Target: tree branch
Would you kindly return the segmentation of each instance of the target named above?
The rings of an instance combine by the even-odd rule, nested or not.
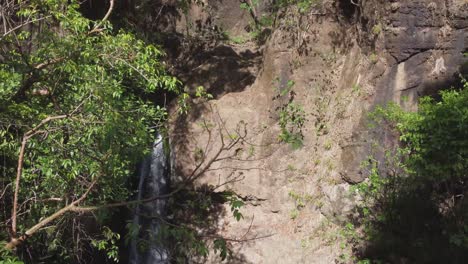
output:
[[[38,64],[34,66],[34,69],[39,70],[43,69],[48,66],[51,65],[64,61],[65,59],[64,57],[61,57],[57,58],[51,59],[45,62]]]
[[[89,33],[90,34],[92,34],[101,31],[100,27],[104,21],[108,20],[108,19],[112,12],[114,7],[114,0],[110,0],[110,3],[109,8],[107,12],[103,18]]]
[[[206,160],[201,161],[192,171],[184,181],[175,189],[169,193],[164,195],[155,196],[143,199],[130,201],[125,201],[107,204],[92,206],[80,207],[76,206],[71,209],[71,211],[84,213],[104,209],[127,206],[150,202],[161,199],[166,199],[181,191],[188,185],[192,183],[197,179],[203,175],[207,171],[208,171],[211,165],[218,160],[219,157],[223,152],[233,147],[231,142],[227,147],[223,137],[222,129],[221,125],[221,121],[218,121],[218,128],[220,137],[221,145],[217,151],[212,158],[205,162]],[[239,139],[237,139],[232,141],[237,143]]]
[[[81,202],[85,199],[91,190],[95,185],[98,179],[95,179],[81,197],[70,204],[64,207],[48,217],[44,219],[26,231],[25,234],[17,238],[13,237],[11,239],[5,246],[5,249],[10,250],[15,248],[24,242],[27,238],[31,236],[39,230],[67,212],[71,211]]]
[[[11,215],[12,224],[11,228],[12,232],[12,237],[15,237],[17,233],[17,221],[18,201],[19,189],[23,166],[24,162],[24,158],[26,147],[28,140],[37,134],[42,133],[39,129],[48,123],[52,121],[67,118],[75,114],[84,103],[91,96],[88,96],[72,111],[69,114],[53,116],[50,116],[41,121],[37,126],[25,133],[23,137],[18,160],[17,172],[15,182],[15,186],[13,204],[12,217]]]
[[[13,204],[12,217],[11,215],[12,223],[11,227],[12,231],[12,236],[15,237],[17,232],[17,220],[18,198],[20,181],[23,167],[25,151],[28,140],[35,135],[36,135],[39,129],[40,128],[51,121],[65,118],[69,115],[59,115],[57,116],[48,117],[41,121],[37,126],[25,133],[23,137],[20,149],[19,157],[18,161],[16,178],[15,182],[15,186]]]
[[[352,0],[349,1],[354,5],[359,7],[360,6],[359,3],[355,2]]]
[[[17,30],[26,25],[40,21],[51,17],[50,15],[48,16],[43,17],[36,19],[27,21],[7,31],[0,37],[0,41],[8,35],[12,33]]]

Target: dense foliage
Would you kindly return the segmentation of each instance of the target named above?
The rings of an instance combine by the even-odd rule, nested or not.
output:
[[[18,253],[23,259],[34,259],[49,263],[55,262],[64,263],[77,261],[85,257],[87,245],[93,240],[93,236],[85,232],[92,222],[76,210],[66,212],[54,222],[38,230],[36,234],[29,234],[27,230],[56,212],[82,197],[87,196],[79,205],[98,205],[113,201],[126,200],[130,194],[128,190],[128,178],[137,163],[149,149],[155,133],[166,117],[166,110],[147,101],[148,95],[158,91],[177,92],[179,88],[178,81],[165,73],[160,57],[164,54],[159,48],[142,42],[127,32],[113,30],[108,20],[92,21],[82,16],[79,10],[79,1],[57,0],[40,1],[30,0],[9,2],[11,16],[7,18],[12,30],[5,31],[0,41],[0,126],[1,192],[1,227],[0,240],[7,242],[13,237],[19,237],[24,234],[30,235],[26,244],[20,245]],[[19,176],[17,227],[12,227],[15,181],[19,159],[22,172]],[[21,145],[24,141],[24,160],[21,165]],[[104,214],[98,214],[98,220],[103,220]],[[108,234],[108,229],[104,229],[104,235]]]
[[[362,218],[358,222],[362,223],[364,244],[358,250],[362,257],[386,262],[443,263],[448,260],[452,263],[463,263],[467,256],[468,242],[468,205],[466,197],[468,190],[468,83],[464,80],[462,89],[458,90],[454,89],[441,92],[440,101],[430,97],[422,97],[418,112],[406,112],[396,105],[378,108],[372,115],[379,125],[389,126],[399,132],[402,146],[395,150],[388,150],[384,164],[374,160],[367,164],[370,170],[370,179],[356,187],[364,199],[360,210]]]

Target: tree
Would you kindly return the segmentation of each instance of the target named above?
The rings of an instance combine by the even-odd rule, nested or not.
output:
[[[109,10],[101,21],[92,21],[82,16],[79,10],[79,1],[57,0],[40,1],[36,0],[20,1],[5,1],[2,6],[5,15],[2,23],[3,33],[0,38],[0,143],[2,198],[1,240],[7,241],[5,248],[14,249],[20,246],[27,240],[34,241],[35,249],[28,249],[32,257],[46,251],[62,258],[72,258],[70,243],[89,243],[88,239],[79,239],[77,234],[70,236],[69,224],[79,222],[80,207],[126,200],[129,195],[127,185],[128,177],[138,161],[148,152],[156,130],[161,128],[167,115],[166,110],[146,99],[148,95],[159,91],[178,93],[180,85],[176,78],[169,76],[160,60],[163,53],[159,48],[140,41],[133,35],[121,30],[114,30],[108,20],[115,2],[110,0]]]
[[[467,256],[468,240],[468,205],[466,197],[468,193],[468,83],[463,80],[461,89],[451,89],[442,91],[438,99],[431,97],[421,97],[418,112],[406,112],[393,103],[385,107],[378,107],[372,116],[383,127],[390,127],[400,135],[400,147],[393,151],[389,151],[384,165],[374,160],[369,165],[371,170],[369,180],[356,187],[363,198],[363,204],[358,208],[362,215],[359,221],[362,225],[365,245],[358,250],[360,255],[377,261],[390,262],[409,261],[415,263],[437,263],[441,262],[464,263]]]

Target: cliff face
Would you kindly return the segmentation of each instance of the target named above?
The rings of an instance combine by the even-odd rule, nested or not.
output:
[[[174,118],[171,132],[177,175],[188,175],[202,156],[212,165],[196,183],[214,186],[219,190],[231,189],[244,198],[246,205],[241,210],[245,218],[237,223],[229,214],[219,220],[218,229],[223,236],[247,241],[231,244],[240,263],[331,263],[351,250],[339,247],[343,240],[338,230],[351,212],[357,198],[350,195],[349,187],[366,179],[367,175],[360,165],[371,153],[381,158],[383,150],[396,144],[395,135],[381,128],[368,129],[368,113],[377,105],[394,101],[409,110],[416,110],[418,97],[458,83],[458,72],[463,72],[468,43],[468,3],[463,0],[429,1],[399,1],[367,0],[356,6],[346,1],[326,1],[304,14],[292,7],[275,15],[275,27],[263,31],[268,37],[261,45],[248,40],[251,16],[244,10],[240,10],[238,1],[218,0],[205,0],[203,6],[193,5],[185,16],[169,18],[181,38],[196,37],[199,41],[191,46],[171,51],[173,69],[191,89],[201,84],[216,97],[212,101],[193,101],[191,115]],[[285,121],[282,115],[290,105],[297,106],[295,114],[303,117],[303,124],[295,126],[303,136],[301,148],[296,149],[278,139]],[[269,14],[268,4],[257,7],[257,15]],[[219,34],[228,35],[231,41],[219,41]]]

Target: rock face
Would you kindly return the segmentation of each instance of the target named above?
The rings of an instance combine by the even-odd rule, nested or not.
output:
[[[459,68],[465,60],[463,55],[466,51],[467,32],[466,19],[467,15],[466,1],[404,1],[392,3],[387,26],[383,39],[386,52],[392,56],[393,60],[389,60],[391,64],[388,78],[384,78],[382,82],[393,80],[393,82],[388,82],[384,88],[388,96],[393,98],[405,96],[410,97],[410,104],[415,104],[418,95],[432,93],[441,86],[447,88],[456,81],[456,73],[464,70]]]
[[[346,216],[353,213],[353,205],[358,199],[349,192],[349,185],[364,181],[368,175],[361,165],[371,155],[383,162],[384,151],[395,146],[397,136],[382,128],[368,128],[368,113],[377,105],[393,101],[410,110],[417,110],[417,100],[421,96],[455,84],[466,60],[463,54],[467,51],[468,3],[461,0],[433,1],[426,0],[400,1],[366,0],[358,7],[346,1],[323,1],[322,5],[304,14],[293,8],[279,12],[275,17],[276,23],[265,43],[260,46],[247,40],[250,16],[239,8],[237,1],[204,1],[205,7],[196,6],[174,23],[180,33],[188,32],[192,35],[213,36],[213,30],[225,31],[231,40],[236,39],[244,41],[210,41],[191,48],[187,52],[173,51],[174,71],[192,88],[202,85],[216,97],[211,101],[193,101],[191,115],[174,117],[172,128],[176,170],[181,177],[188,175],[201,159],[210,165],[196,184],[209,184],[221,190],[230,188],[242,196],[256,197],[256,203],[248,203],[241,210],[245,219],[238,222],[228,215],[220,222],[219,231],[224,237],[247,238],[247,242],[233,244],[234,254],[245,263],[331,263],[348,249],[341,249],[338,225],[346,222]],[[303,147],[296,149],[278,139],[285,121],[281,116],[290,104],[300,106],[303,123],[301,129]],[[266,5],[257,9],[258,14],[269,13]],[[210,260],[214,264],[219,261],[214,255]],[[199,27],[187,29],[187,25],[199,25]]]

